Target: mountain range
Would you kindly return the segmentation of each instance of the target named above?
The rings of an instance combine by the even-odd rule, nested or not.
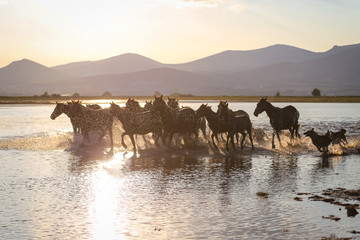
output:
[[[325,95],[360,95],[360,44],[341,46],[336,46],[325,52],[314,52],[286,45],[279,44],[264,48],[244,51],[226,51],[190,62],[179,64],[165,64],[137,54],[129,53],[96,61],[87,61],[70,63],[52,67],[48,67],[27,59],[13,62],[0,69],[0,95],[7,96],[15,95],[19,96],[41,94],[46,91],[50,93],[71,94],[77,92],[83,95],[99,95],[106,91],[110,91],[114,95],[152,95],[156,91],[166,94],[178,93],[198,95],[274,95],[277,91],[282,95],[310,95],[313,88],[319,88]]]

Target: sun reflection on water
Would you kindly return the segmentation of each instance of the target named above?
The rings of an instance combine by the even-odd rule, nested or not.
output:
[[[94,195],[92,204],[89,208],[89,215],[92,226],[91,232],[94,239],[119,239],[119,235],[123,235],[126,234],[126,228],[130,223],[127,218],[126,207],[122,204],[123,202],[119,193],[119,189],[121,182],[112,172],[120,171],[125,166],[128,155],[118,151],[113,157],[112,160],[105,162],[99,164],[96,171],[93,174],[92,178]]]

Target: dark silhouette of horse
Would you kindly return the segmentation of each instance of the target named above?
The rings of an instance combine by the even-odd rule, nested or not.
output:
[[[150,109],[150,111],[154,110],[154,105],[153,107],[152,101],[145,101],[144,110],[149,111]]]
[[[331,142],[333,145],[338,144],[341,146],[341,144],[348,144],[347,140],[345,135],[346,131],[345,129],[342,129],[336,132],[334,132],[330,131],[330,136],[332,140]]]
[[[294,132],[300,140],[300,135],[298,132],[300,125],[298,124],[299,114],[296,108],[291,105],[281,108],[273,106],[270,102],[267,101],[267,98],[262,98],[258,103],[254,113],[256,117],[261,113],[265,111],[270,119],[270,123],[273,129],[272,140],[272,148],[275,148],[274,139],[275,133],[277,137],[280,145],[282,147],[281,140],[279,134],[281,130],[287,129],[290,131],[291,135],[290,139],[293,140],[294,138]]]
[[[86,104],[86,107],[93,110],[98,110],[103,108],[99,105],[97,104]]]
[[[82,105],[80,101],[72,102],[69,106],[68,116],[71,118],[73,117],[80,120],[79,122],[79,126],[84,137],[83,139],[82,146],[85,142],[85,140],[89,140],[89,135],[90,131],[97,130],[101,130],[101,135],[99,141],[108,133],[109,133],[111,144],[111,153],[113,150],[113,135],[112,131],[113,121],[113,117],[111,114],[109,109],[105,109],[93,110],[86,107]]]
[[[73,128],[73,133],[76,134],[80,133],[80,123],[81,119],[79,117],[73,116],[69,116],[69,111],[71,102],[65,103],[60,103],[56,102],[56,105],[50,117],[53,121],[54,120],[59,116],[64,113],[65,114],[69,117]]]
[[[252,136],[252,124],[248,114],[245,111],[241,110],[235,112],[228,108],[228,102],[219,104],[218,113],[220,117],[224,119],[228,133],[226,145],[226,150],[229,151],[228,145],[229,137],[231,140],[232,146],[235,151],[234,136],[237,133],[241,133],[242,135],[241,145],[241,149],[243,149],[243,144],[245,140],[246,136],[246,132],[248,133],[250,140],[252,148],[253,149],[254,149]]]
[[[304,135],[310,137],[312,141],[312,142],[317,148],[320,152],[324,152],[327,153],[328,151],[328,147],[332,141],[329,130],[325,135],[321,135],[317,134],[314,130],[314,128],[312,128],[312,129],[304,133]]]
[[[198,121],[194,110],[188,107],[186,107],[179,109],[171,109],[165,102],[162,95],[159,97],[155,97],[153,104],[155,110],[159,111],[162,121],[164,125],[165,134],[169,136],[169,143],[171,146],[172,138],[174,133],[183,133],[194,134],[197,139],[198,135]]]
[[[122,146],[127,150],[127,146],[124,141],[124,136],[127,135],[129,136],[133,145],[134,153],[138,152],[135,143],[134,135],[144,135],[150,133],[156,134],[155,143],[156,145],[160,136],[162,138],[164,143],[163,133],[162,135],[163,126],[161,118],[159,114],[155,111],[149,110],[151,111],[145,111],[135,112],[127,108],[129,107],[122,108],[112,102],[110,106],[110,111],[113,116],[118,118],[122,124],[124,131],[121,136],[122,142]]]
[[[216,144],[215,145],[214,137],[219,143],[218,134],[219,134],[227,132],[227,127],[225,123],[224,119],[220,118],[219,115],[212,110],[211,107],[206,104],[202,104],[197,110],[196,112],[199,117],[205,117],[208,122],[209,128],[210,128],[212,132],[211,137],[214,148],[218,148]]]
[[[198,116],[196,113],[197,119],[197,124],[199,131],[200,129],[202,133],[205,139],[206,139],[206,122],[205,117],[202,116]],[[179,105],[178,99],[177,101],[176,98],[172,98],[168,97],[168,100],[167,105],[168,105],[170,109],[179,110],[181,109]]]
[[[134,99],[129,98],[126,103],[126,106],[127,110],[133,111],[134,112],[138,112],[145,111],[145,109],[140,106],[139,102]]]

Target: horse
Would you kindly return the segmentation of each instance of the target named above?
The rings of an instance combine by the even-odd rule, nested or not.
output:
[[[196,114],[197,118],[197,122],[198,130],[202,130],[201,131],[203,135],[205,139],[206,137],[206,122],[205,117],[201,116],[199,116]],[[168,97],[168,100],[167,105],[168,105],[170,109],[176,110],[180,110],[182,108],[180,108],[178,100],[175,99],[177,98],[172,98]],[[196,113],[196,111],[194,112]]]
[[[169,108],[163,99],[162,95],[159,97],[154,96],[155,98],[153,102],[154,109],[160,113],[161,118],[164,125],[165,134],[169,134],[169,142],[171,147],[172,138],[174,133],[189,133],[187,134],[193,133],[197,140],[198,134],[198,122],[195,111],[188,107],[184,107],[180,109],[173,109]]]
[[[159,137],[162,137],[164,143],[163,133],[162,135],[163,126],[161,118],[157,112],[153,111],[147,111],[135,112],[130,110],[126,107],[122,108],[115,104],[116,103],[110,102],[110,112],[112,116],[117,117],[122,124],[124,131],[121,136],[122,142],[122,146],[127,150],[127,146],[124,141],[124,136],[127,135],[129,136],[133,145],[134,153],[138,152],[137,151],[134,136],[135,134],[139,134],[143,135],[147,134],[151,132],[156,135],[155,144],[157,144]]]
[[[152,102],[153,101],[145,101],[144,110],[148,111],[151,110],[149,111],[154,110],[154,108]]]
[[[86,139],[89,141],[89,135],[90,131],[95,130],[101,130],[102,134],[99,139],[99,140],[106,135],[107,131],[109,133],[111,144],[111,153],[113,150],[113,135],[112,131],[113,121],[113,117],[111,114],[109,109],[105,109],[93,110],[86,107],[81,104],[79,100],[78,102],[72,102],[69,106],[68,116],[80,119],[79,123],[79,127],[80,127],[84,137],[83,140],[82,145],[84,145]]]
[[[220,118],[219,115],[212,110],[211,107],[206,104],[202,104],[196,111],[198,117],[205,117],[208,122],[209,127],[212,131],[211,137],[214,148],[218,148],[216,144],[215,145],[214,137],[219,143],[218,135],[219,133],[223,133],[227,132],[227,127],[225,123],[224,119]]]
[[[229,151],[228,144],[229,138],[231,139],[233,150],[235,150],[234,137],[235,133],[241,133],[242,135],[241,145],[241,149],[243,149],[243,144],[245,140],[246,136],[246,131],[249,136],[252,148],[253,149],[254,149],[252,136],[252,124],[249,116],[245,111],[241,110],[241,115],[239,111],[236,111],[239,113],[237,113],[228,108],[228,103],[226,102],[227,103],[219,104],[218,113],[220,117],[224,119],[228,133],[226,145],[226,150]]]
[[[80,123],[81,119],[75,116],[69,116],[69,111],[71,102],[65,103],[60,103],[56,102],[56,105],[50,117],[53,121],[54,120],[59,116],[64,113],[65,114],[69,117],[73,128],[73,133],[76,134],[80,133]]]
[[[139,112],[144,111],[146,110],[140,106],[139,102],[134,99],[129,98],[126,103],[126,108],[131,111],[135,112]]]
[[[99,105],[97,104],[86,104],[86,107],[93,110],[98,110],[103,108]]]
[[[317,148],[320,152],[324,152],[327,153],[328,151],[328,147],[332,141],[331,136],[329,131],[324,135],[320,135],[315,132],[313,127],[312,129],[304,133],[304,135],[310,137],[312,141],[312,142]]]
[[[275,133],[278,140],[281,147],[282,147],[281,140],[279,134],[280,130],[288,129],[291,134],[290,140],[294,140],[294,133],[300,140],[301,136],[298,132],[300,125],[298,124],[299,114],[296,108],[291,105],[289,105],[283,108],[275,107],[271,103],[267,101],[267,98],[262,98],[258,103],[254,113],[256,117],[261,113],[265,111],[270,119],[270,123],[273,129],[272,140],[272,148],[275,149],[274,139]]]

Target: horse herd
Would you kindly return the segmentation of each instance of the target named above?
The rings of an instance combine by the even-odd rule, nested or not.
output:
[[[115,117],[120,121],[124,130],[121,136],[122,147],[127,148],[123,138],[127,135],[131,138],[134,153],[137,153],[134,135],[144,135],[151,132],[155,142],[155,145],[161,137],[164,144],[171,145],[174,134],[180,134],[186,136],[195,135],[194,144],[196,145],[199,129],[206,139],[206,120],[211,131],[211,137],[213,146],[217,148],[214,138],[219,142],[218,134],[227,133],[226,150],[229,151],[228,143],[230,139],[234,151],[235,150],[234,135],[239,141],[239,134],[242,134],[241,145],[242,150],[247,134],[249,137],[252,149],[254,149],[252,134],[252,124],[249,116],[245,111],[241,110],[234,111],[229,108],[227,101],[220,101],[216,113],[207,104],[203,104],[196,110],[189,107],[180,107],[178,101],[174,98],[169,98],[166,103],[162,95],[158,97],[154,96],[154,101],[146,101],[145,106],[141,107],[138,101],[130,98],[127,101],[125,107],[121,107],[113,102],[110,103],[110,107],[104,109],[97,105],[82,105],[80,101],[72,101],[64,103],[56,103],[56,106],[50,117],[53,121],[59,116],[64,113],[70,118],[73,128],[74,134],[80,134],[84,137],[82,144],[89,140],[89,133],[94,130],[100,132],[100,139],[109,134],[112,152],[114,147],[113,140],[113,124]],[[270,123],[273,129],[272,140],[272,148],[275,148],[274,138],[275,134],[281,146],[281,140],[279,134],[281,130],[289,130],[291,142],[296,136],[300,139],[298,118],[299,120],[299,113],[296,108],[290,105],[283,108],[273,106],[266,98],[261,98],[253,114],[257,117],[261,113],[265,111],[270,119]],[[344,128],[337,133],[329,132],[323,136],[318,135],[313,129],[304,134],[310,137],[315,146],[321,151],[328,152],[327,147],[331,142],[339,144],[346,141]]]

